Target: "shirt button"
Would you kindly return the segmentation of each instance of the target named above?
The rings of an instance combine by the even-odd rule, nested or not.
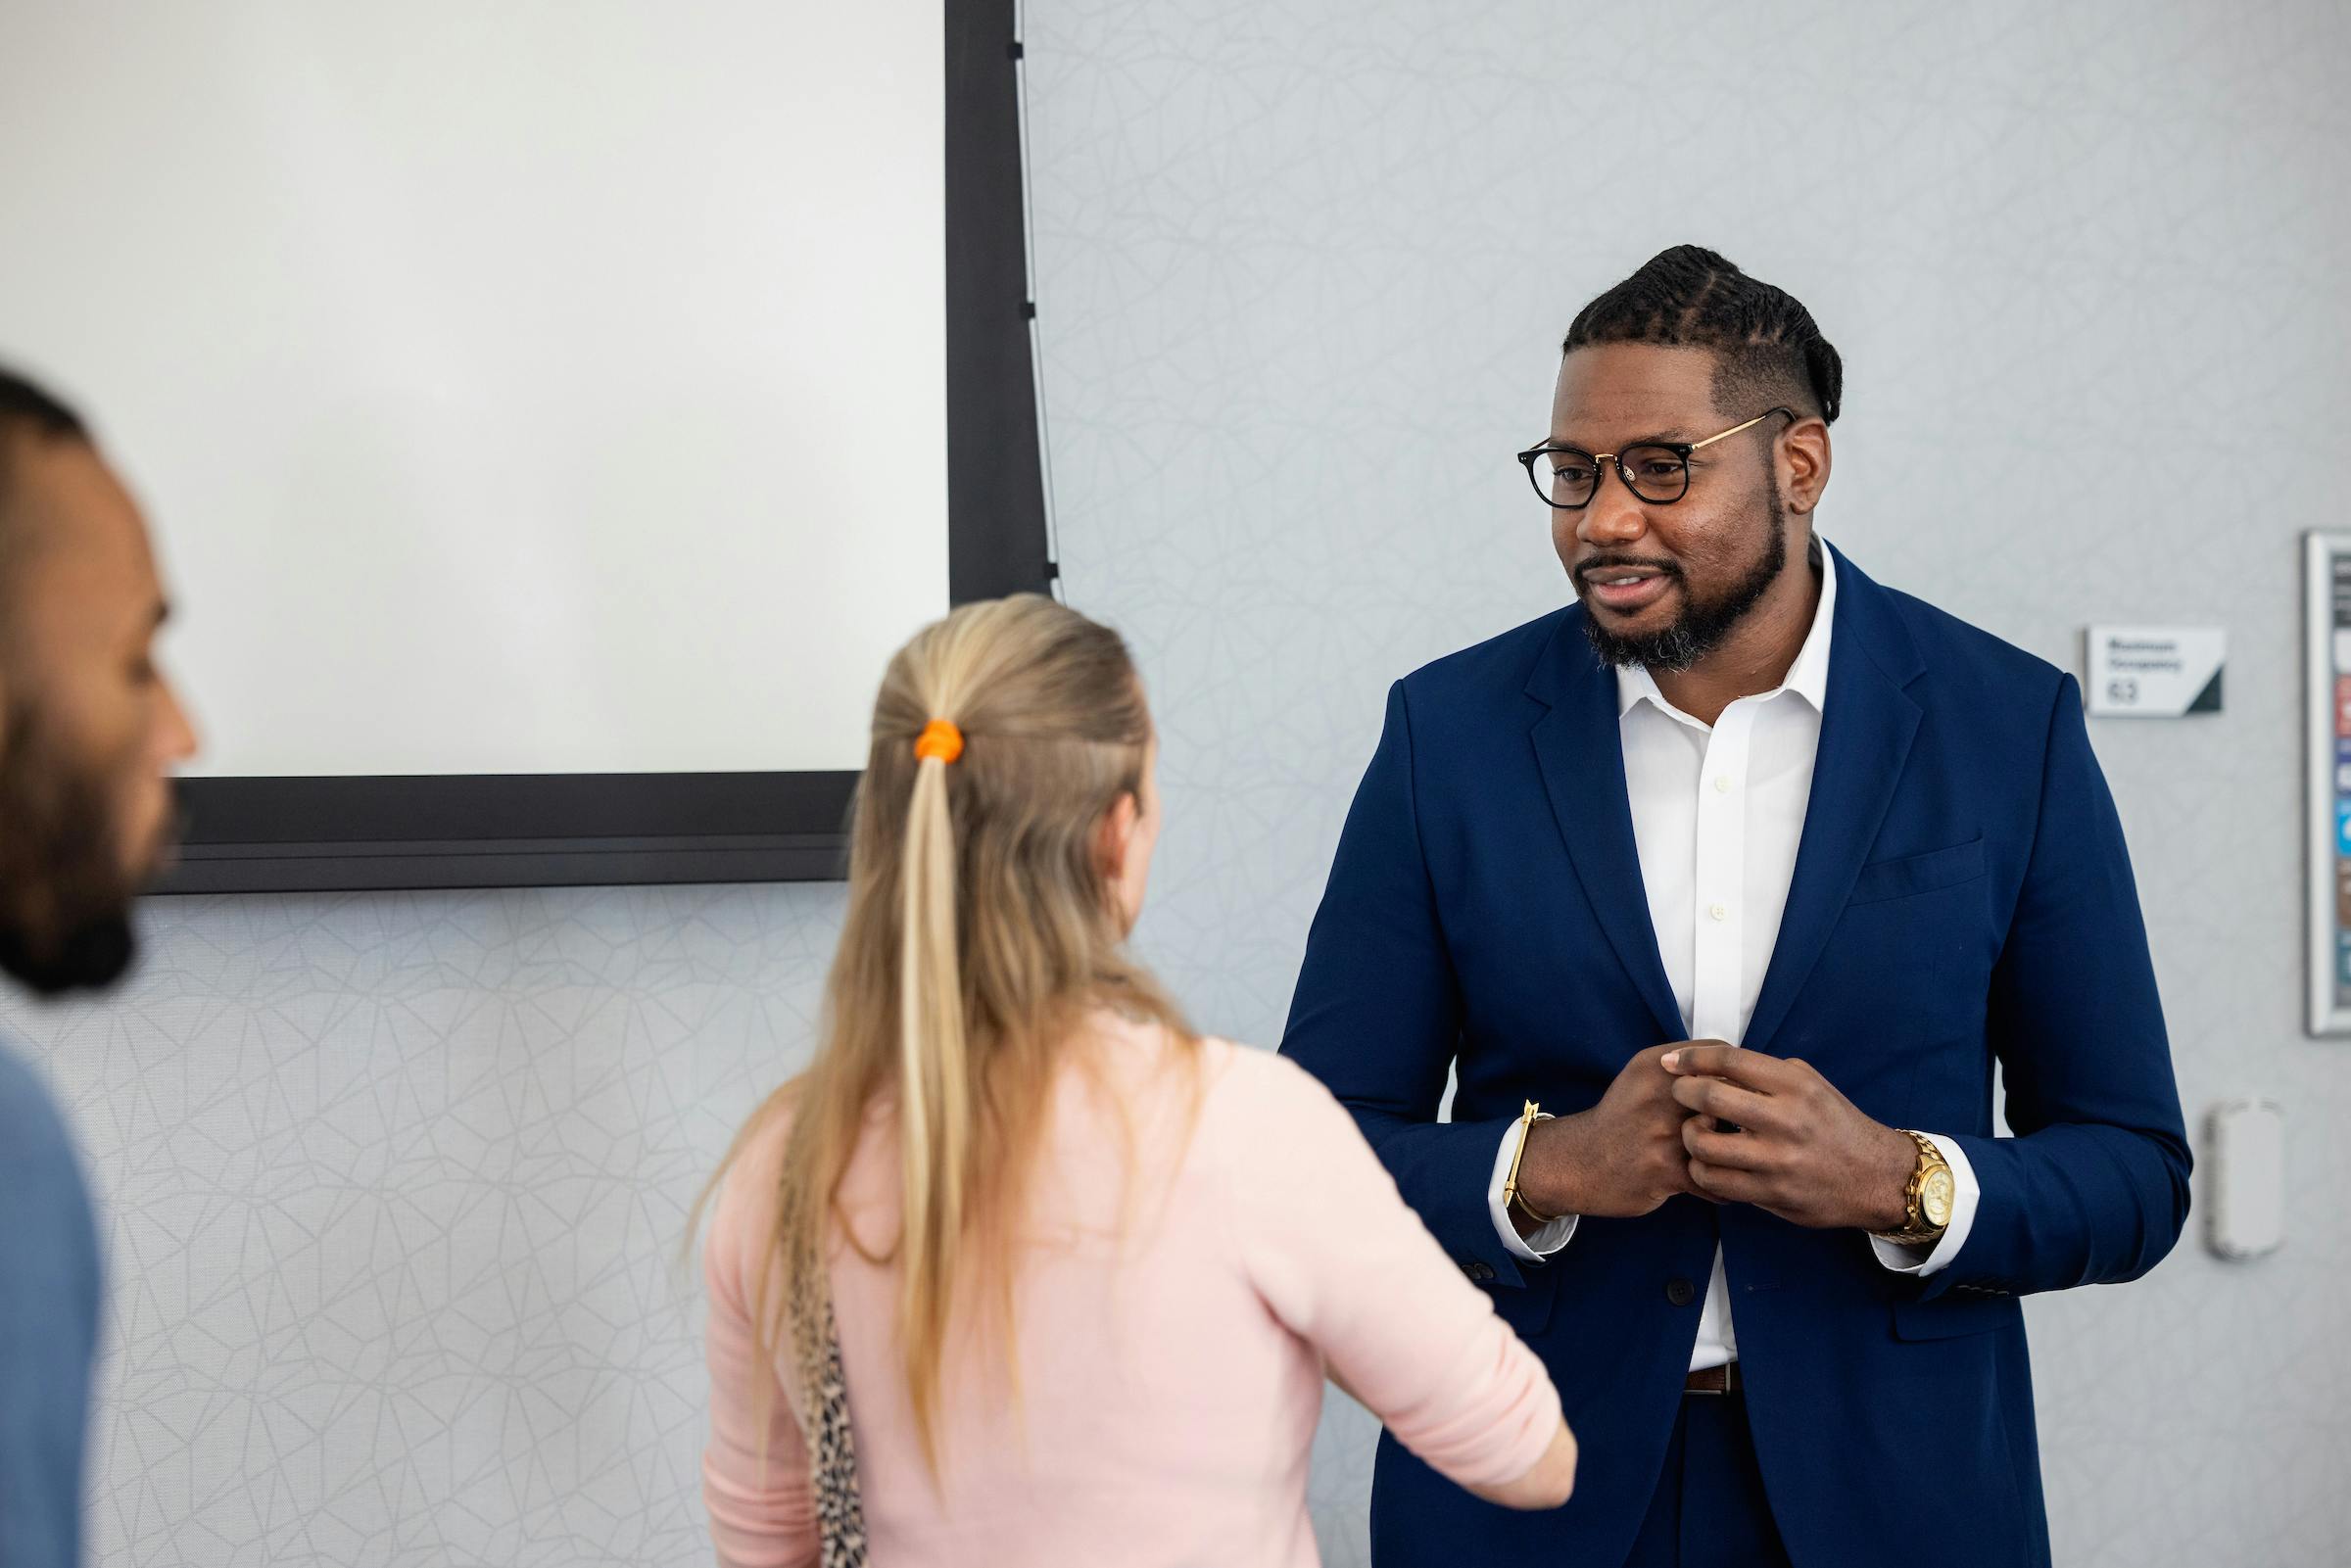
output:
[[[1732,786],[1732,780],[1726,775],[1715,777],[1714,787],[1718,793],[1728,793]]]
[[[1729,912],[1726,905],[1718,902],[1711,906],[1709,912],[1711,918],[1717,922],[1726,921]]]
[[[1691,1281],[1685,1278],[1675,1277],[1667,1283],[1665,1293],[1670,1304],[1676,1307],[1687,1307],[1696,1297],[1696,1291]]]

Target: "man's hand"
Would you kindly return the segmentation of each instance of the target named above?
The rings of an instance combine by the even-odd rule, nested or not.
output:
[[[1535,1123],[1528,1133],[1519,1172],[1519,1188],[1527,1203],[1543,1213],[1628,1217],[1649,1213],[1677,1193],[1694,1192],[1681,1128],[1690,1114],[1674,1100],[1676,1081],[1661,1066],[1661,1059],[1676,1046],[1664,1045],[1642,1051],[1626,1064],[1596,1105],[1588,1110]],[[1514,1223],[1531,1228],[1526,1216],[1513,1211]]]
[[[1906,1217],[1905,1190],[1917,1160],[1917,1146],[1908,1135],[1867,1117],[1806,1063],[1709,1042],[1666,1051],[1661,1066],[1671,1078],[1673,1100],[1692,1115],[1680,1130],[1693,1189],[1718,1200],[1749,1203],[1806,1228],[1899,1229]]]

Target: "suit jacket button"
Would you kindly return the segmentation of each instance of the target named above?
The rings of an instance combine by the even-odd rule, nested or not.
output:
[[[1697,1293],[1691,1281],[1685,1278],[1675,1277],[1667,1283],[1665,1293],[1668,1300],[1675,1307],[1686,1307],[1696,1298]]]
[[[1492,1281],[1495,1277],[1495,1270],[1487,1263],[1480,1261],[1474,1265],[1473,1278],[1480,1282]]]

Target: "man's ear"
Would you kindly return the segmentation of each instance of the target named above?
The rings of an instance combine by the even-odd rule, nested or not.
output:
[[[1815,415],[1800,418],[1784,433],[1779,444],[1779,471],[1786,509],[1798,515],[1808,515],[1818,504],[1830,475],[1832,459],[1831,440],[1827,424]]]

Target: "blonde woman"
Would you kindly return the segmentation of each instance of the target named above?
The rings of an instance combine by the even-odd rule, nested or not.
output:
[[[751,1117],[725,1162],[705,1254],[713,1405],[704,1491],[723,1565],[878,1564],[1301,1565],[1317,1560],[1304,1503],[1309,1452],[1326,1374],[1365,1402],[1420,1457],[1475,1494],[1514,1508],[1557,1507],[1571,1486],[1575,1451],[1548,1375],[1414,1217],[1347,1115],[1317,1082],[1279,1057],[1197,1036],[1122,944],[1139,910],[1159,823],[1152,726],[1133,665],[1117,635],[1049,600],[1028,596],[968,606],[914,638],[885,676],[853,829],[849,903],[815,1062]]]

